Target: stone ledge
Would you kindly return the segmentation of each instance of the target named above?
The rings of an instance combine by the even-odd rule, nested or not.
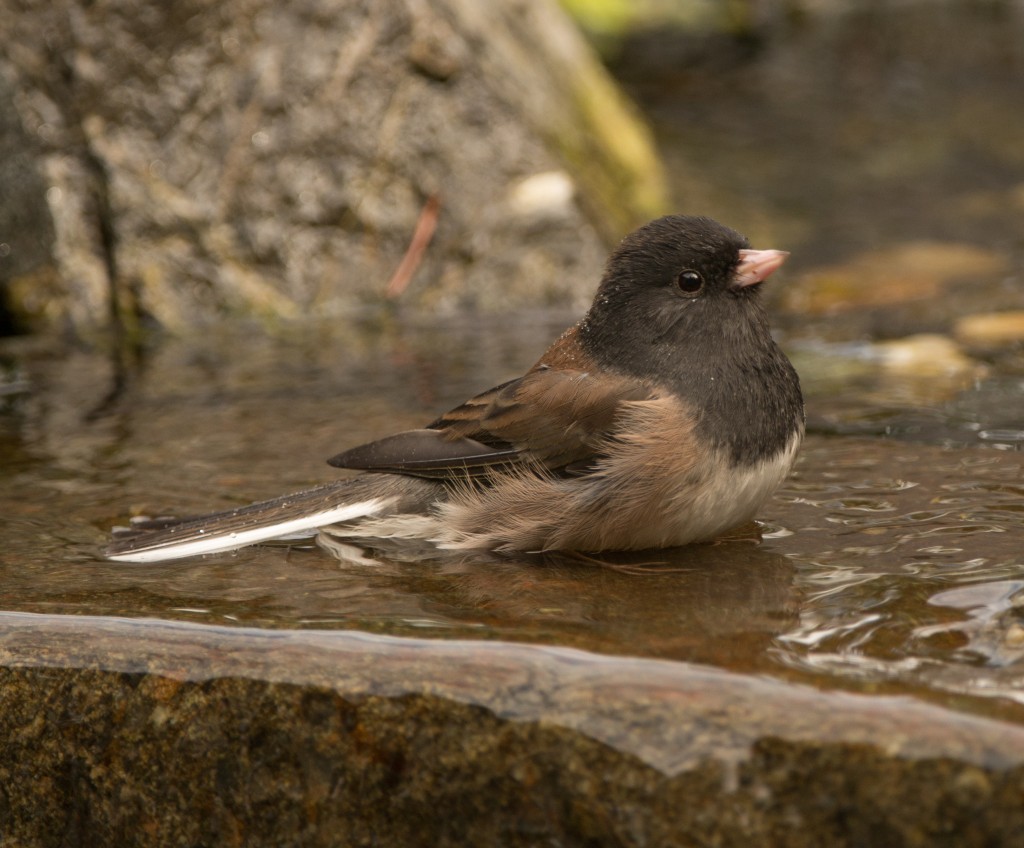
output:
[[[0,614],[0,832],[18,844],[109,844],[384,845],[639,845],[681,843],[784,845],[903,844],[1009,844],[1024,826],[1024,731],[1012,725],[944,710],[906,697],[871,697],[829,692],[682,663],[599,656],[579,651],[502,643],[413,640],[340,631],[263,630],[206,626],[160,620]]]

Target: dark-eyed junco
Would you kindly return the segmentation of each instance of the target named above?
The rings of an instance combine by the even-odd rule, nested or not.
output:
[[[786,252],[749,249],[743,236],[707,218],[668,215],[627,236],[612,255],[591,308],[579,323],[567,330],[523,376],[479,394],[422,429],[399,433],[339,454],[329,463],[365,473],[309,490],[230,511],[138,531],[116,539],[107,552],[112,560],[158,561],[232,549],[271,539],[323,533],[372,545],[372,539],[426,539],[441,548],[510,551],[574,550],[591,552],[676,546],[711,539],[751,519],[792,467],[805,429],[798,374],[771,337],[758,286],[786,260]]]

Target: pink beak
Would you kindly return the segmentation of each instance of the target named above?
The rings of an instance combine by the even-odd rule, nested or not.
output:
[[[734,287],[740,288],[761,283],[781,266],[790,254],[786,251],[774,250],[761,250],[741,249],[739,253],[740,262],[737,266],[733,282]]]

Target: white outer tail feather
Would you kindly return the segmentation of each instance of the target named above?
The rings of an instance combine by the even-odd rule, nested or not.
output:
[[[376,498],[349,504],[282,522],[219,535],[213,534],[209,536],[150,548],[144,548],[107,557],[113,561],[145,563],[166,561],[201,555],[228,551],[306,531],[314,531],[323,526],[367,516],[373,516],[392,503],[395,498]]]

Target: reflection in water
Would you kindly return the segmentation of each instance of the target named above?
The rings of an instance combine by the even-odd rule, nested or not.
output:
[[[600,559],[553,554],[529,560],[467,560],[404,573],[402,581],[428,603],[437,627],[445,621],[478,628],[489,637],[554,642],[609,653],[661,657],[713,663],[733,668],[750,668],[750,659],[759,655],[775,635],[795,622],[796,605],[792,595],[792,564],[785,558],[740,542],[631,554],[602,554]]]
[[[479,556],[412,562],[389,561],[376,551],[376,566],[341,565],[317,549],[285,551],[271,546],[152,568],[102,564],[65,570],[34,567],[6,584],[7,607],[36,612],[84,612],[116,616],[153,615],[219,623],[230,622],[271,627],[350,628],[400,635],[500,639],[568,645],[606,653],[694,660],[741,669],[752,668],[773,637],[797,621],[790,560],[744,543],[726,543],[642,554],[603,556],[601,561],[558,554],[519,559]]]
[[[926,640],[958,633],[966,637],[960,653],[968,661],[973,659],[995,667],[1019,663],[1024,657],[1024,580],[1017,579],[964,585],[933,595],[928,601],[935,606],[966,610],[968,614],[967,620],[920,627],[914,634],[916,638]]]
[[[797,531],[786,540],[796,565],[795,583],[801,588],[800,622],[778,638],[774,654],[785,666],[870,687],[882,682],[1019,700],[1022,672],[1009,667],[1022,656],[1011,645],[1024,636],[1011,590],[1024,569],[1022,488],[1023,466],[1017,455],[992,452],[958,452],[929,446],[849,440],[810,443],[797,478],[780,494],[776,520]],[[1001,667],[998,673],[976,672],[979,662]],[[807,530],[820,534],[815,545]]]

